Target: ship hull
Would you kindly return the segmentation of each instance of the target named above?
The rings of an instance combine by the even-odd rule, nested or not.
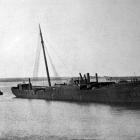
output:
[[[36,99],[55,100],[67,101],[86,102],[93,102],[112,103],[140,103],[140,85],[135,86],[133,85],[119,85],[115,86],[111,86],[107,87],[95,88],[91,90],[79,90],[81,89],[77,86],[70,86],[52,87],[48,87],[40,88],[34,87],[31,89],[23,89],[21,90],[16,87],[13,87],[12,90],[13,93],[16,97],[21,98]]]

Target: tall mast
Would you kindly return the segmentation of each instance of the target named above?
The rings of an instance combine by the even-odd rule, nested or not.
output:
[[[51,86],[51,84],[49,72],[47,61],[44,47],[44,43],[42,34],[40,26],[40,25],[39,23],[39,27],[40,33],[41,41],[43,52],[45,64],[46,70],[48,81],[49,86]]]

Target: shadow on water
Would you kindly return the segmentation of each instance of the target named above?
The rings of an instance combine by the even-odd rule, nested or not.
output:
[[[124,110],[129,109],[136,110],[140,110],[140,103],[112,103],[98,102],[81,102],[77,101],[79,102],[73,101],[66,101],[62,100],[64,101],[50,101],[53,102],[61,102],[75,104],[81,106],[93,106],[91,105],[98,106],[104,106],[108,107],[106,106],[113,108],[117,108],[126,109]],[[50,102],[48,101],[46,100],[46,102]]]
[[[85,138],[80,139],[76,138],[76,139],[71,138],[73,139],[65,137],[53,136],[40,136],[34,135],[32,136],[19,137],[17,136],[4,138],[1,140],[98,140],[96,139],[86,139],[88,138],[84,139]]]
[[[73,104],[80,106],[93,106],[91,105],[98,106],[106,106],[110,107],[114,109],[123,110],[123,109],[126,110],[140,110],[140,103],[116,103],[100,102],[86,102],[74,101],[58,100],[52,100],[36,99],[31,99],[21,98],[13,97],[13,99],[19,99],[31,101],[36,101],[34,100],[39,101],[44,101],[48,104],[55,103],[62,103],[71,104],[75,105]]]
[[[139,110],[140,112],[140,103],[124,103],[118,104],[112,103],[114,104],[107,104],[110,106],[113,108],[114,108],[122,110]]]

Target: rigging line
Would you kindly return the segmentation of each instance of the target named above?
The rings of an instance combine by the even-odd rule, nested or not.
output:
[[[60,62],[64,65],[68,72],[72,75],[72,72],[71,71],[67,66],[62,59],[55,50],[52,44],[51,44],[47,41],[46,41],[51,47],[52,48],[56,55],[59,59],[60,60],[62,61]]]
[[[38,41],[37,45],[38,43],[36,50],[35,60],[33,72],[33,77],[38,77],[39,65],[40,57],[41,49],[40,36],[38,33]]]
[[[47,45],[44,45],[46,49],[46,52],[49,58],[50,63],[54,73],[55,77],[59,77],[59,76],[54,65],[50,55],[49,56],[48,50],[46,46]]]

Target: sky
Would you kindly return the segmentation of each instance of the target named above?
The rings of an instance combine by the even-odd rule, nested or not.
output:
[[[47,52],[50,56],[58,76],[78,76],[80,71],[83,74],[88,72],[93,76],[96,72],[100,75],[105,76],[140,76],[140,2],[139,0],[0,0],[0,78],[21,77],[32,77],[35,67],[35,61],[39,51],[40,53],[38,76],[46,76],[46,75],[42,51],[38,49],[40,45],[39,30],[38,26],[41,25],[44,41],[47,48]],[[54,70],[47,55],[48,64],[51,76],[56,76],[56,72]]]

